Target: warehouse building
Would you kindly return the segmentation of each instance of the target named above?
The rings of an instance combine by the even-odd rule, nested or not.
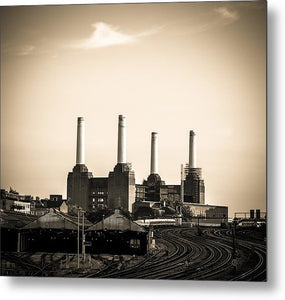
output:
[[[77,253],[77,246],[78,224],[77,218],[73,218],[54,209],[50,209],[50,211],[44,215],[39,217],[38,218],[22,227],[20,231],[20,251],[42,252],[57,253],[55,252],[70,253]],[[85,220],[85,226],[89,227],[92,225],[89,221]],[[79,229],[82,230],[82,218],[80,218]],[[80,252],[81,250],[82,238],[80,235]]]
[[[86,241],[92,243],[91,250],[90,248],[91,253],[102,253],[125,254],[146,254],[148,247],[148,232],[141,226],[132,221],[128,218],[123,215],[118,209],[115,209],[115,213],[108,217],[103,219],[87,229]]]

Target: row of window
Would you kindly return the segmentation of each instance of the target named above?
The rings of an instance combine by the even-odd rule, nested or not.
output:
[[[101,191],[96,191],[98,192],[93,191],[92,194],[95,195],[95,194],[102,195],[107,194],[107,192]]]
[[[104,203],[104,198],[98,198],[97,201],[99,203]],[[95,203],[96,201],[95,197],[94,199],[93,197],[92,202]]]

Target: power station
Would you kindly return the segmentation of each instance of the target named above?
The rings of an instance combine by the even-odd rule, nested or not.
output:
[[[112,171],[109,172],[108,177],[94,177],[85,164],[85,120],[80,116],[77,121],[77,135],[76,164],[71,172],[68,173],[67,184],[67,195],[69,211],[75,210],[79,207],[88,212],[95,212],[101,209],[120,210],[132,212],[137,218],[145,216],[147,210],[157,216],[161,216],[167,210],[173,213],[181,213],[183,210],[195,216],[199,211],[206,215],[222,218],[228,216],[228,208],[224,206],[205,205],[205,185],[202,176],[202,169],[196,167],[196,136],[193,130],[190,131],[189,140],[189,162],[182,171],[181,185],[170,185],[165,183],[161,178],[159,174],[158,159],[158,132],[151,132],[151,146],[150,173],[146,180],[141,184],[135,184],[135,175],[130,162],[127,162],[126,149],[126,117],[119,114],[118,123],[118,128],[117,163]]]

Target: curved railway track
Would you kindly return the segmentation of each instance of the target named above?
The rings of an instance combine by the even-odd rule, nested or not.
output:
[[[160,232],[155,234],[156,239],[158,246],[162,245],[168,249],[168,256],[161,256],[163,250],[157,251],[161,254],[155,257],[149,257],[138,264],[124,270],[114,270],[110,273],[106,272],[101,276],[97,273],[97,277],[112,278],[165,279],[217,280],[222,279],[226,280],[247,281],[264,281],[266,278],[266,250],[265,246],[257,243],[243,240],[238,242],[237,246],[240,252],[243,252],[244,256],[248,256],[254,244],[254,266],[248,269],[243,269],[236,274],[232,265],[232,238],[229,231],[221,230],[204,230],[202,236],[196,236],[194,229],[184,228],[169,228],[167,229],[161,229]]]
[[[103,261],[104,267],[99,270],[93,271],[86,269],[84,274],[74,270],[69,273],[65,273],[65,276],[74,275],[79,277],[114,278],[160,279],[197,280],[219,280],[242,281],[266,281],[266,244],[260,240],[249,240],[245,232],[237,240],[237,249],[240,255],[238,268],[235,273],[232,263],[232,254],[233,252],[231,231],[223,229],[204,229],[201,236],[196,234],[197,229],[182,227],[173,227],[160,229],[155,231],[155,236],[157,248],[154,254],[148,254],[143,257],[142,256],[136,264],[132,259],[124,264],[124,269],[118,267],[120,262],[107,262]],[[65,254],[57,255],[55,260],[52,254],[42,254],[41,263],[36,263],[30,259],[28,253],[5,253],[1,255],[5,260],[13,262],[17,267],[21,267],[26,276],[55,276],[60,260],[65,261]],[[50,255],[48,264],[44,258],[45,255]]]
[[[249,241],[246,239],[237,239],[237,250],[241,251],[251,258],[252,261],[255,261],[254,265],[250,266],[251,267],[244,271],[230,279],[232,281],[266,281],[266,245],[260,242],[253,241]],[[231,244],[232,242],[232,236],[231,231],[227,230],[214,230],[210,231],[208,230],[203,233],[212,238],[218,238],[226,243]]]

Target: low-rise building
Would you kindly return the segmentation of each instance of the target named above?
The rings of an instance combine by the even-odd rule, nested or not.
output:
[[[3,189],[1,189],[0,209],[1,209],[9,211],[22,212],[20,213],[30,214],[31,208],[31,201],[33,197],[29,195],[21,195],[17,192],[11,188],[9,192]]]

